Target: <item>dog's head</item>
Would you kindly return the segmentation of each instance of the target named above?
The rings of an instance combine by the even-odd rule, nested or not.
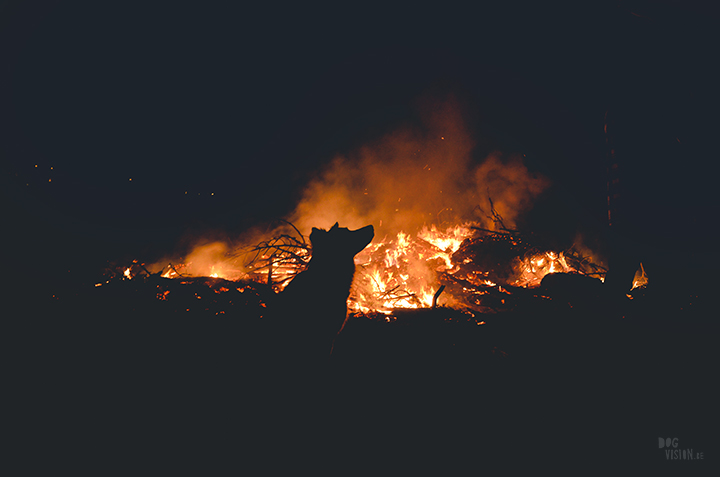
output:
[[[337,222],[328,230],[313,228],[310,236],[310,240],[313,248],[313,256],[317,256],[318,253],[323,254],[332,254],[339,258],[348,256],[353,257],[367,246],[372,240],[374,236],[374,229],[372,225],[367,226],[356,230],[350,230],[347,228],[340,228]]]

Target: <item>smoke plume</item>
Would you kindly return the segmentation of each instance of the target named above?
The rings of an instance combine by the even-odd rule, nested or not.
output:
[[[429,100],[421,104],[422,126],[401,129],[350,154],[338,156],[309,183],[298,206],[289,218],[305,235],[313,227],[329,227],[337,221],[343,226],[355,228],[373,224],[379,237],[401,231],[413,233],[429,223],[454,225],[467,221],[478,222],[489,229],[495,226],[491,218],[490,196],[496,210],[503,218],[506,226],[512,227],[519,216],[531,208],[533,201],[548,185],[547,179],[529,172],[519,156],[505,156],[498,151],[485,158],[476,158],[473,154],[475,142],[462,119],[461,108],[452,98],[441,102]]]
[[[336,157],[308,183],[295,210],[287,218],[307,238],[313,227],[330,228],[336,221],[343,227],[354,229],[370,224],[374,225],[377,239],[394,236],[399,232],[414,235],[424,226],[433,224],[443,227],[473,222],[489,229],[499,226],[492,219],[490,197],[506,227],[514,227],[517,219],[531,208],[534,200],[549,184],[546,178],[529,172],[519,155],[508,156],[496,151],[485,157],[477,157],[474,153],[475,142],[463,119],[461,106],[452,98],[440,100],[426,98],[418,102],[420,123],[397,130],[355,151]],[[170,262],[187,264],[186,271],[193,275],[211,275],[219,272],[222,276],[235,277],[248,271],[244,266],[253,255],[253,246],[282,233],[298,236],[292,228],[285,224],[280,226],[260,225],[247,232],[235,242],[198,240],[184,257],[166,258],[152,265],[153,271],[160,270]]]

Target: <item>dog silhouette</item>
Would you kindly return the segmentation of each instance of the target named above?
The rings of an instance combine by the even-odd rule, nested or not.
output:
[[[317,358],[326,360],[330,356],[335,338],[343,327],[347,316],[347,303],[355,271],[354,256],[365,248],[373,240],[375,228],[371,225],[355,230],[340,227],[336,222],[329,230],[313,228],[310,237],[312,255],[306,270],[297,275],[278,296],[270,315],[275,335],[276,351],[291,359]]]

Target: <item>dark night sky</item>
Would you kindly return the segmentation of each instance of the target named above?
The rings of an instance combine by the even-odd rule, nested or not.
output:
[[[428,7],[398,8],[344,7],[331,10],[301,6],[214,8],[184,3],[101,6],[94,2],[19,2],[0,9],[0,111],[2,202],[10,264],[30,271],[46,265],[55,279],[90,273],[98,263],[129,253],[154,254],[169,250],[187,230],[221,229],[231,234],[260,221],[281,217],[293,208],[308,177],[337,152],[348,151],[413,119],[412,100],[426,91],[452,92],[478,108],[473,126],[484,138],[478,155],[493,148],[528,153],[529,166],[550,176],[558,189],[546,209],[562,202],[567,223],[595,227],[604,217],[603,113],[627,72],[661,64],[672,82],[690,76],[702,96],[715,84],[708,71],[716,56],[708,35],[716,15],[699,4],[680,7],[671,2],[615,2],[566,9],[515,5],[493,10]]]

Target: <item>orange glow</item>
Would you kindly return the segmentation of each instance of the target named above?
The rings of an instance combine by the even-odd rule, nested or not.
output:
[[[639,268],[636,272],[633,280],[633,284],[632,289],[634,289],[646,286],[648,282],[648,278],[645,272],[643,264],[641,263]]]
[[[534,201],[550,184],[548,179],[528,169],[521,155],[494,151],[480,161],[473,136],[464,122],[464,105],[454,98],[429,97],[418,102],[418,117],[423,127],[408,125],[354,151],[335,157],[306,184],[295,208],[286,218],[292,227],[269,225],[249,230],[232,242],[201,240],[183,256],[167,257],[147,269],[167,279],[209,277],[233,281],[251,281],[268,286],[274,292],[281,292],[294,277],[305,269],[311,257],[311,247],[306,239],[313,227],[326,228],[336,222],[352,230],[372,223],[376,231],[375,240],[355,256],[356,272],[348,304],[350,312],[384,314],[390,322],[394,309],[441,306],[475,310],[507,307],[517,287],[536,288],[546,274],[562,272],[596,273],[579,261],[575,253],[529,249],[523,241],[506,232],[517,228],[517,220],[530,210]],[[253,291],[238,283],[237,289],[240,293]],[[139,266],[132,271],[140,274]]]
[[[402,231],[392,238],[372,243],[355,257],[357,269],[353,290],[348,304],[351,311],[389,313],[396,308],[428,308],[432,306],[434,294],[440,285],[437,280],[437,272],[444,272],[453,269],[450,255],[459,248],[461,241],[470,235],[470,229],[465,226],[459,226],[440,231],[433,225],[431,228],[424,227],[414,237]]]
[[[381,313],[392,319],[393,310],[427,308],[439,305],[468,311],[488,308],[483,303],[486,298],[497,306],[507,306],[515,287],[537,288],[546,274],[564,272],[589,273],[581,266],[572,267],[564,252],[548,251],[531,251],[508,265],[511,276],[499,276],[492,270],[483,270],[473,263],[467,248],[494,242],[482,237],[470,222],[451,227],[423,226],[413,234],[401,231],[372,242],[355,257],[356,273],[348,303],[349,311],[357,313]],[[235,281],[242,279],[271,285],[275,292],[281,292],[293,277],[304,270],[311,257],[311,252],[307,244],[271,239],[261,242],[272,247],[257,249],[255,260],[246,265],[245,271],[236,270],[224,253],[224,248],[217,244],[211,244],[196,248],[185,263],[166,265],[161,272],[162,277],[170,279],[198,276],[218,278]],[[500,239],[513,246],[519,246],[522,240],[510,237]],[[224,286],[212,290],[217,294],[229,292],[229,288]],[[122,275],[132,279],[131,269],[127,267]],[[247,290],[247,286],[238,286],[236,290],[242,293]],[[159,300],[166,300],[167,293],[157,295]],[[443,283],[447,289],[435,296]],[[464,251],[453,260],[453,253]],[[635,286],[642,282],[638,275]],[[644,269],[637,272],[644,277]]]
[[[539,286],[544,276],[551,273],[570,272],[578,271],[569,266],[563,252],[557,253],[549,251],[547,252],[541,252],[521,260],[516,267],[518,277],[513,284],[514,286],[525,287],[534,287]]]

